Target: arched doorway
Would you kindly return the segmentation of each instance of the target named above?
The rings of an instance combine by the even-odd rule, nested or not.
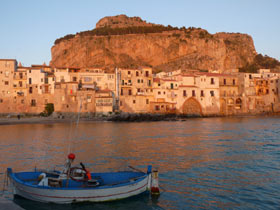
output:
[[[236,101],[236,109],[240,110],[242,106],[242,100],[239,98],[237,98]]]
[[[182,107],[182,111],[184,115],[190,115],[201,116],[202,114],[202,109],[200,103],[194,98],[191,98],[187,99],[184,103]]]

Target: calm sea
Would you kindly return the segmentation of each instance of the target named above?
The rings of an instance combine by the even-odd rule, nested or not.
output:
[[[42,204],[17,197],[13,200],[25,209],[35,210],[40,209],[57,209],[61,210],[72,209],[160,209],[280,209],[280,117],[242,117],[240,118],[219,118],[189,119],[185,121],[169,122],[149,122],[127,123],[97,122],[81,122],[77,128],[74,123],[56,124],[36,124],[0,125],[0,153],[1,185],[3,185],[4,172],[7,167],[11,167],[18,171],[23,170],[27,171],[36,168],[58,168],[63,165],[69,149],[75,153],[77,164],[81,161],[93,172],[127,170],[130,165],[145,171],[148,164],[159,169],[160,177],[161,195],[157,198],[151,198],[149,194],[145,194],[132,198],[114,202],[102,203],[90,203],[66,205]],[[5,192],[5,198],[13,199],[11,192]]]

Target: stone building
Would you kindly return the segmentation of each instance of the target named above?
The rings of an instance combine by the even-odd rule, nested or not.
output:
[[[201,116],[202,115],[214,115],[219,114],[220,107],[219,98],[219,81],[218,74],[207,73],[205,72],[193,71],[189,73],[179,72],[181,71],[176,71],[163,75],[161,74],[158,78],[160,82],[157,82],[158,86],[158,90],[155,93],[155,100],[158,100],[166,102],[172,103],[176,110],[176,113],[180,114],[189,115]],[[153,87],[156,88],[156,85]]]
[[[120,73],[119,84],[119,109],[124,112],[135,113],[145,113],[150,112],[150,101],[154,101],[153,86],[153,76],[151,68],[141,68],[139,69],[119,69],[118,72]]]
[[[242,96],[239,91],[239,83],[238,78],[236,74],[220,74],[219,76],[219,80],[220,100],[220,114],[223,115],[228,115],[241,114],[245,112],[244,108],[242,104]]]
[[[13,107],[14,102],[13,93],[13,84],[14,72],[16,71],[17,67],[17,61],[14,59],[0,59],[0,107],[1,113],[15,113],[14,106]]]
[[[94,112],[95,114],[95,90],[91,89],[83,89],[78,87],[78,82],[62,82],[60,83],[56,83],[55,86],[54,102],[55,112],[60,113],[63,115],[65,115],[73,113],[80,113],[84,114],[93,115]]]

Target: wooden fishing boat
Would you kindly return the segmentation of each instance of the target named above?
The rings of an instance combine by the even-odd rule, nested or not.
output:
[[[37,170],[30,172],[19,172],[15,173],[11,168],[6,169],[12,185],[13,193],[28,199],[41,202],[49,202],[61,204],[64,204],[76,202],[86,202],[84,201],[96,202],[109,201],[126,198],[145,192],[156,186],[152,187],[152,166],[147,166],[147,172],[137,171],[128,171],[99,173],[90,173],[81,162],[81,167],[71,167],[71,154],[68,155],[68,160],[63,171],[62,172],[56,171]],[[158,180],[154,180],[154,183],[158,184]]]

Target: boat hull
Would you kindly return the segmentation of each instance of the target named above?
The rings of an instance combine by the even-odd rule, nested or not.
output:
[[[105,186],[89,188],[79,189],[54,188],[36,187],[27,185],[16,180],[12,178],[11,179],[13,189],[13,193],[28,199],[41,202],[64,204],[70,203],[81,202],[99,202],[110,201],[127,198],[133,196],[143,193],[149,189],[149,183],[151,178],[150,174],[146,174],[146,175],[139,179],[130,183],[113,186]]]

